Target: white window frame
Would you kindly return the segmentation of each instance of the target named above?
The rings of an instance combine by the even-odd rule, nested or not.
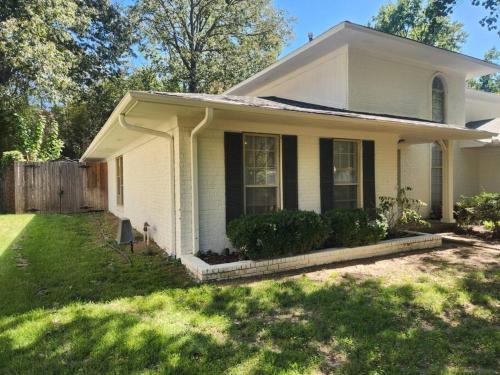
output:
[[[247,215],[247,192],[246,194],[247,187],[252,188],[276,188],[276,202],[277,210],[280,210],[282,206],[281,185],[282,185],[281,164],[281,136],[276,134],[256,133],[245,132],[243,135],[243,172],[244,214]],[[275,151],[277,160],[276,161],[276,185],[247,185],[246,180],[246,152],[245,137],[247,136],[258,137],[275,138],[276,142]]]
[[[357,185],[357,197],[356,208],[363,208],[363,190],[362,192],[363,180],[362,178],[363,174],[363,152],[362,141],[358,139],[333,138],[333,156],[332,154],[333,162],[333,166],[335,169],[335,141],[343,141],[356,143],[357,147],[357,183],[348,183],[336,184],[334,175],[333,178],[333,192],[335,195],[335,186],[350,186]],[[335,200],[333,197],[333,201],[335,205]],[[334,170],[331,171],[334,173]]]

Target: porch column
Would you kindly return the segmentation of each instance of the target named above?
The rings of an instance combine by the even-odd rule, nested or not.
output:
[[[442,222],[449,223],[455,222],[453,215],[454,199],[454,187],[453,183],[454,179],[453,173],[454,169],[453,165],[454,155],[454,143],[450,140],[445,141],[439,141],[442,149],[443,161],[443,187]]]

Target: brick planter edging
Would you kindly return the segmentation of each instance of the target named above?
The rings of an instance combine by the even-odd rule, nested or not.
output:
[[[382,241],[376,244],[351,248],[332,248],[320,250],[306,254],[281,258],[255,261],[248,260],[222,264],[212,265],[193,255],[183,255],[180,260],[193,277],[199,281],[213,281],[224,280],[265,275],[274,273],[300,269],[315,266],[344,261],[367,258],[408,251],[438,247],[442,245],[442,239],[439,235],[421,233],[416,236]]]

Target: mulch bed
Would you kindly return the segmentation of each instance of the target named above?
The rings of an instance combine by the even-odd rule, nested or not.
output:
[[[236,262],[241,260],[238,254],[235,253],[227,255],[212,253],[206,254],[208,253],[204,253],[200,255],[199,254],[199,258],[211,265]]]

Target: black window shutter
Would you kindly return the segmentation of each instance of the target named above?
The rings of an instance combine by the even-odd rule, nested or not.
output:
[[[365,209],[375,209],[376,205],[375,182],[375,145],[374,141],[368,140],[363,140],[363,184],[363,205]]]
[[[298,209],[298,171],[297,148],[297,136],[289,135],[282,135],[282,158],[283,180],[283,208],[294,210]]]
[[[333,196],[334,179],[333,178],[333,139],[320,138],[320,184],[321,206],[321,212],[326,212],[334,207]]]
[[[224,135],[225,169],[225,184],[226,206],[226,225],[232,220],[241,216],[244,212],[244,191],[243,168],[243,137],[242,133],[233,133],[225,132]]]

